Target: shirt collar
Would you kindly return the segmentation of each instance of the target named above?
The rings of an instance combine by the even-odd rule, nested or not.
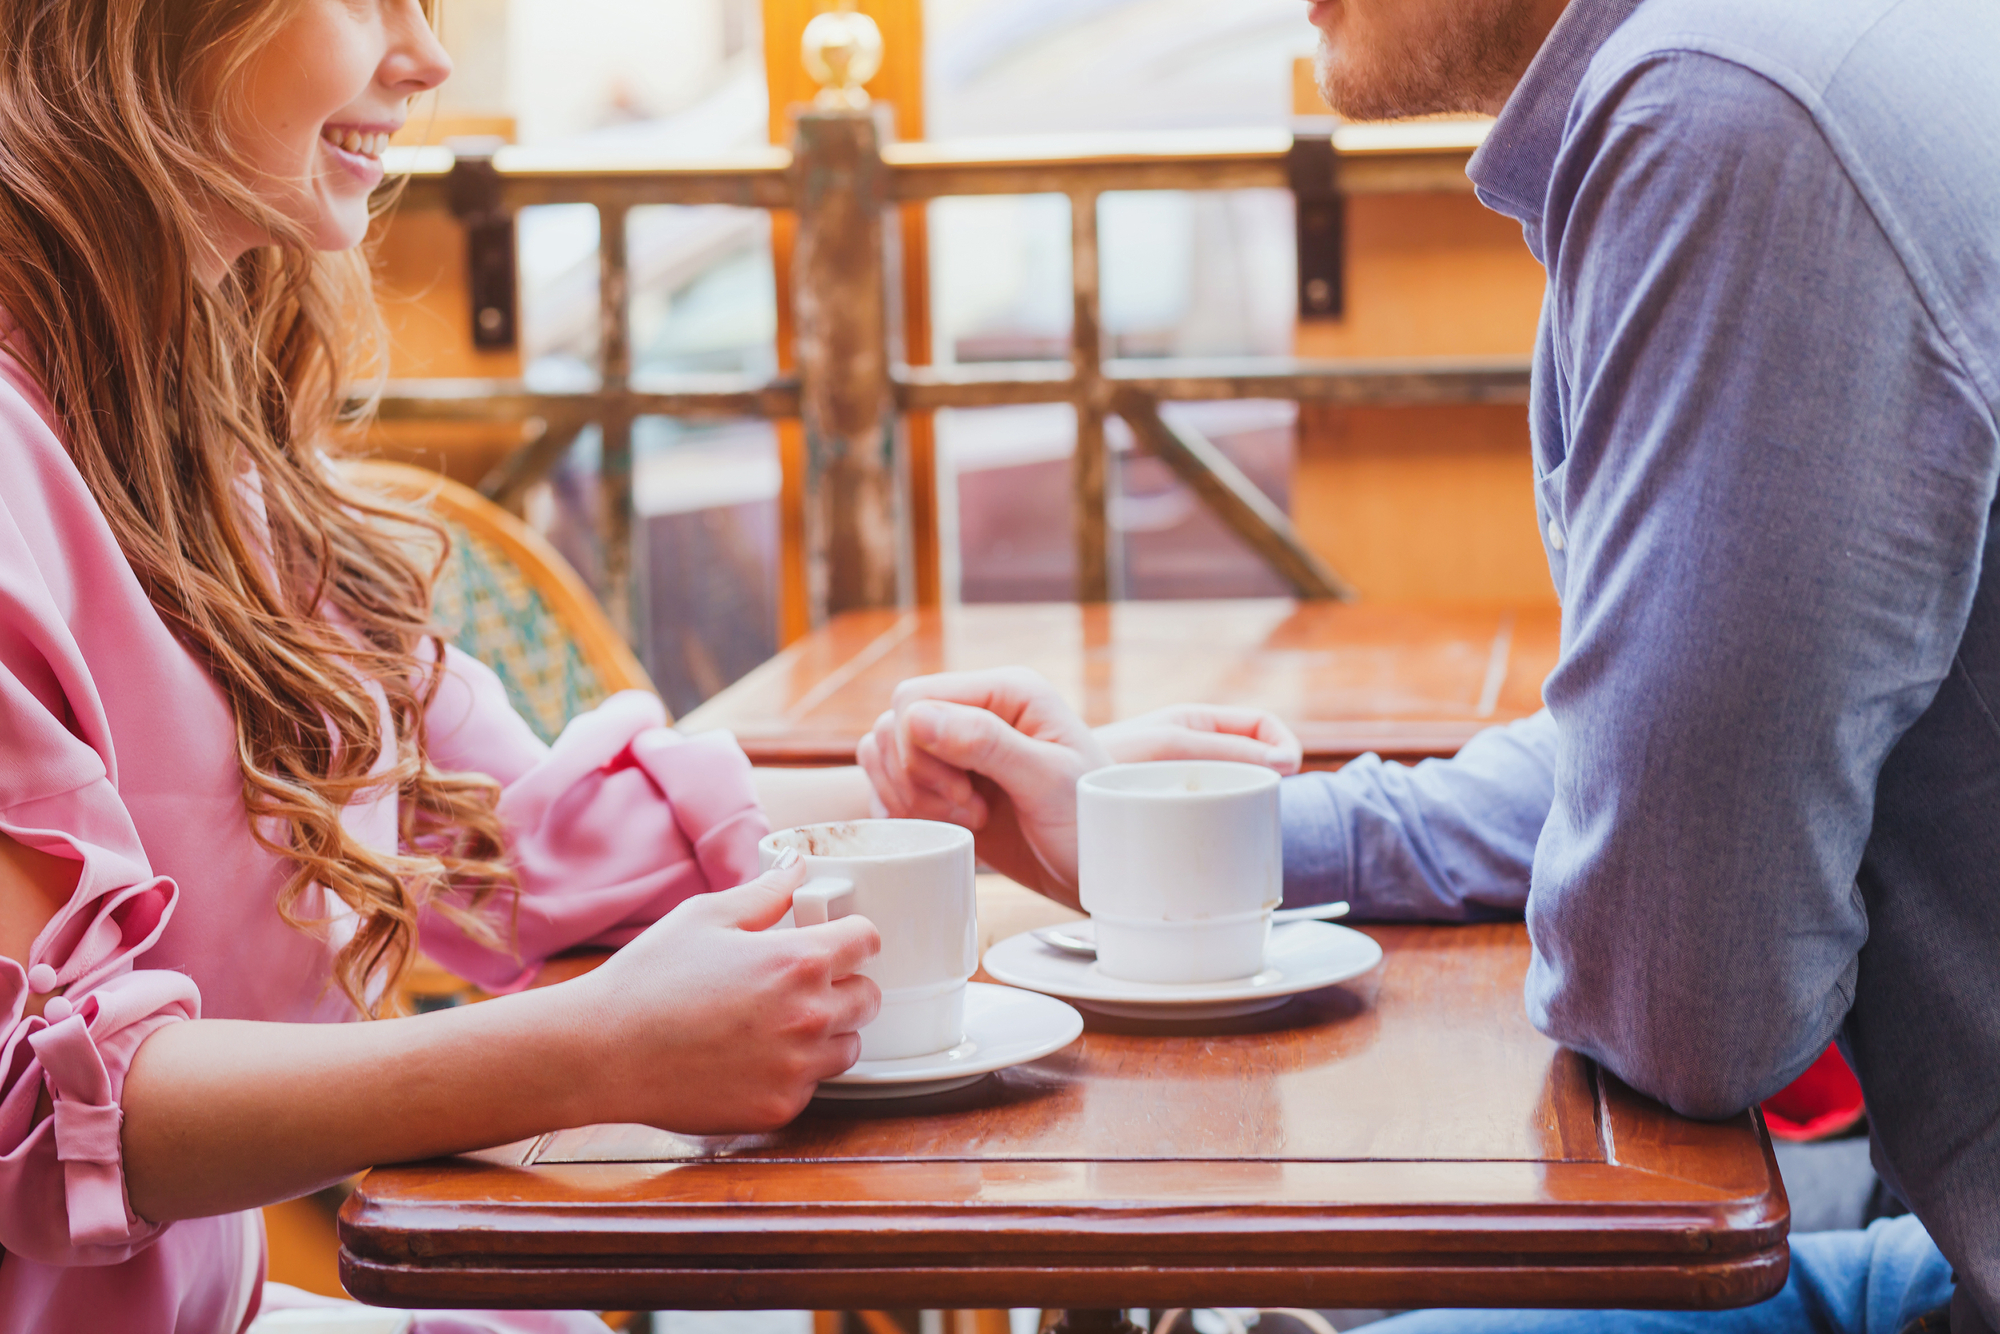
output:
[[[1500,113],[1482,146],[1473,154],[1466,171],[1483,203],[1531,227],[1538,223],[1571,105],[1586,70],[1596,53],[1642,0],[1570,0]]]

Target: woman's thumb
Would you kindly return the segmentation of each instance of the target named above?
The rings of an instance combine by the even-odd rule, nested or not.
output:
[[[781,920],[792,905],[793,894],[806,879],[805,859],[800,858],[785,866],[776,866],[743,885],[714,894],[712,901],[726,923],[748,931],[763,931]]]

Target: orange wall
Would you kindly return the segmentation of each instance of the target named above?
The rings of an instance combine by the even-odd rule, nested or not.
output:
[[[523,364],[517,352],[480,352],[473,347],[464,230],[444,208],[399,207],[377,226],[375,264],[378,304],[391,335],[391,378],[518,378]],[[370,432],[370,448],[382,455],[435,468],[474,486],[489,469],[525,438],[521,427],[452,423],[378,423]]]
[[[1554,604],[1554,597],[1537,531],[1524,406],[1342,409],[1308,405],[1302,412],[1292,515],[1301,532],[1370,602]],[[1469,194],[1361,196],[1348,201],[1347,313],[1343,319],[1305,321],[1297,333],[1298,352],[1309,357],[1380,357],[1527,354],[1532,348],[1544,279],[1516,224],[1485,209]]]

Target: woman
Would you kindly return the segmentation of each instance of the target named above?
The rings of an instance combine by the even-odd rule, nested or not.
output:
[[[0,1004],[8,1007],[0,1106],[0,1330],[239,1331],[264,1308],[311,1300],[264,1284],[259,1205],[309,1192],[371,1164],[466,1150],[592,1121],[637,1122],[694,1133],[773,1129],[798,1114],[818,1081],[851,1065],[879,995],[855,970],[878,946],[863,919],[771,934],[803,872],[796,865],[752,880],[755,840],[777,822],[865,814],[871,794],[856,769],[813,778],[756,774],[727,737],[680,739],[650,696],[617,696],[545,748],[510,710],[493,675],[429,635],[430,569],[413,522],[340,487],[320,452],[355,375],[344,329],[373,317],[359,243],[388,135],[450,69],[418,0],[0,0]],[[361,1024],[323,1022],[381,1014],[420,937],[426,952],[505,996],[474,1008]],[[535,992],[522,989],[547,956],[585,942],[623,947],[595,973]],[[1173,753],[1187,732],[1233,726],[1174,714],[1124,734],[1119,754]],[[598,1329],[582,1316],[425,1317],[418,1330]]]
[[[357,258],[386,137],[450,68],[415,0],[0,0],[0,653],[0,1002],[10,1007],[0,1122],[0,1330],[237,1331],[261,1301],[262,1234],[254,1207],[326,1185],[368,1164],[486,1145],[590,1120],[637,1121],[694,1131],[776,1127],[799,1111],[817,1080],[850,1065],[876,991],[853,971],[876,947],[865,921],[763,935],[787,908],[796,868],[663,914],[692,895],[749,879],[765,822],[744,757],[726,739],[679,741],[649,697],[617,697],[547,750],[530,736],[484,668],[438,649],[426,630],[431,560],[412,556],[414,528],[337,485],[318,452],[351,378],[341,324],[371,309]],[[630,945],[591,976],[448,1014],[350,1025],[309,1022],[380,1013],[422,930],[426,950],[497,991],[518,990],[550,953],[584,942]],[[471,1328],[592,1328],[579,1317],[536,1315]],[[864,783],[840,800],[865,809]]]

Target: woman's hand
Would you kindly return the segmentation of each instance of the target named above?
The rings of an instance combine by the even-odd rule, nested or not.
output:
[[[776,1129],[802,1112],[820,1080],[845,1072],[859,1056],[858,1028],[873,1018],[881,1003],[877,984],[854,971],[880,951],[880,938],[873,924],[856,916],[802,929],[770,930],[785,914],[806,870],[797,862],[733,889],[694,897],[680,905],[591,973],[568,983],[596,1035],[606,1108],[592,1119],[638,1122],[685,1133],[713,1134]]]
[[[981,859],[1011,877],[1073,906],[1077,903],[1075,784],[1083,774],[1115,762],[1179,758],[1226,759],[1265,765],[1285,774],[1298,770],[1300,743],[1276,718],[1259,710],[1193,705],[1165,709],[1091,732],[1045,679],[1023,668],[917,677],[898,686],[890,709],[861,742],[857,753],[887,814],[962,824],[976,832]]]
[[[853,971],[880,950],[875,927],[857,916],[799,930],[766,930],[784,915],[805,872],[797,864],[732,890],[698,896],[681,905],[590,974],[559,984],[425,1015],[354,1024],[267,1023],[209,1019],[169,1023],[143,1041],[124,1084],[122,1136],[128,1200],[139,1217],[159,1222],[241,1210],[306,1193],[373,1164],[420,1159],[507,1143],[555,1129],[607,1121],[638,1122],[688,1134],[751,1132],[781,1127],[803,1109],[819,1080],[844,1071],[859,1054],[856,1030],[879,1009],[879,990]]]
[[[1274,715],[1260,709],[1185,703],[1095,729],[1095,736],[1116,764],[1160,760],[1221,760],[1262,765],[1286,776],[1299,772],[1303,760],[1300,739]]]

